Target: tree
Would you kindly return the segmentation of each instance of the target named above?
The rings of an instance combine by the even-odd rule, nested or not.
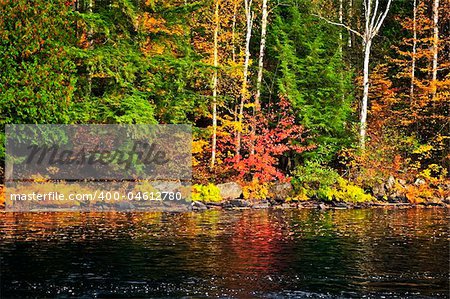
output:
[[[261,27],[261,34],[259,55],[258,62],[258,68],[255,99],[253,110],[253,118],[256,122],[256,114],[260,112],[260,104],[261,88],[263,76],[264,62],[264,56],[266,40],[267,27],[268,11],[267,4],[267,0],[263,0],[262,4]],[[252,130],[251,134],[255,135],[256,127],[256,123],[252,123]],[[255,153],[254,152],[254,147],[252,144],[251,150],[251,154]]]
[[[308,142],[315,145],[315,149],[302,154],[303,158],[322,163],[327,163],[332,161],[338,151],[351,142],[351,136],[347,125],[350,120],[352,96],[350,85],[351,75],[342,60],[339,50],[339,31],[337,27],[331,27],[317,20],[310,12],[311,8],[306,1],[292,0],[285,6],[278,6],[274,11],[270,29],[268,48],[268,54],[277,60],[270,63],[273,67],[271,71],[274,77],[276,88],[273,93],[283,94],[292,104],[297,117],[296,121],[304,126],[309,137]]]
[[[213,57],[214,63],[213,86],[213,102],[212,106],[213,114],[212,119],[213,117],[213,133],[212,140],[211,161],[211,170],[215,165],[216,154],[217,138],[217,83],[218,69],[217,71],[218,65],[218,43],[219,21],[219,14],[220,0],[215,0],[214,23],[214,59]]]
[[[252,34],[252,30],[254,18],[254,13],[252,9],[252,0],[244,0],[245,7],[246,27],[245,51],[244,54],[245,56],[243,68],[243,78],[241,91],[241,95],[238,114],[238,123],[236,143],[236,156],[240,157],[241,145],[241,140],[244,111],[244,103],[248,100],[249,96],[248,85],[248,76],[250,60],[250,43]]]
[[[0,108],[1,112],[0,121],[1,134],[3,134],[5,124],[36,123],[71,123],[70,110],[73,104],[74,93],[77,80],[75,65],[73,61],[75,34],[72,25],[74,18],[72,7],[62,0],[49,3],[41,1],[34,2],[24,1],[0,1],[0,10],[3,14],[0,18]]]
[[[433,0],[433,33],[433,56],[432,77],[432,89],[433,87],[432,93],[433,99],[436,95],[436,88],[437,90],[436,83],[437,79],[438,63],[439,41],[439,0]]]
[[[365,142],[367,126],[367,111],[369,95],[369,67],[373,40],[378,33],[389,11],[392,1],[393,0],[388,0],[384,11],[380,7],[380,0],[364,0],[363,4],[364,6],[364,18],[365,24],[364,29],[361,33],[345,24],[330,21],[319,15],[318,16],[329,23],[346,28],[349,31],[362,38],[363,44],[363,97],[361,102],[360,125],[360,146],[363,150],[365,147]]]
[[[412,58],[411,75],[410,92],[410,96],[412,100],[414,97],[414,91],[416,62],[417,42],[417,0],[413,0],[413,31]]]

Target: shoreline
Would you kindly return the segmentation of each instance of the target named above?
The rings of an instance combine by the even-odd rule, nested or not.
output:
[[[255,201],[240,199],[235,199],[218,202],[204,202],[194,201],[189,205],[185,205],[175,208],[172,206],[165,209],[151,209],[148,207],[135,207],[121,208],[104,206],[100,209],[79,209],[57,208],[53,207],[45,208],[34,208],[30,210],[26,210],[22,211],[18,210],[6,210],[4,206],[0,208],[0,213],[29,213],[52,212],[80,212],[84,213],[95,212],[152,212],[175,213],[201,212],[211,210],[235,211],[238,210],[286,210],[303,209],[324,211],[333,210],[379,209],[384,209],[388,210],[397,209],[409,209],[413,208],[428,209],[433,208],[446,209],[450,209],[450,202],[429,202],[419,203],[397,202],[364,202],[360,203],[344,202],[325,202],[317,200],[311,200],[295,202],[277,202],[268,200],[262,201]]]
[[[328,210],[339,210],[362,209],[378,208],[391,209],[422,208],[439,208],[450,209],[450,202],[428,202],[420,203],[398,202],[383,202],[379,201],[355,203],[351,202],[339,202],[333,201],[327,202],[316,200],[312,200],[292,202],[276,202],[268,200],[266,201],[257,201],[253,202],[249,200],[238,199],[234,200],[230,200],[217,203],[192,202],[192,211],[217,210],[231,210],[252,209],[256,210],[261,209],[305,209]]]

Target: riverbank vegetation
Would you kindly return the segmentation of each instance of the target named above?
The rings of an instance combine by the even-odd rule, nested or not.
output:
[[[415,203],[449,200],[450,134],[450,1],[434,0],[199,0],[68,0],[44,1],[0,0],[0,157],[4,166],[4,129],[6,124],[33,123],[94,124],[188,123],[193,125],[193,196],[200,201],[217,201],[221,199],[217,184],[234,181],[241,184],[244,198],[262,200],[270,197],[274,186],[289,182],[292,189],[287,200],[300,201],[310,199],[345,201],[400,200]]]

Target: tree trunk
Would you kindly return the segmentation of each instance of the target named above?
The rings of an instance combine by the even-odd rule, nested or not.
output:
[[[343,0],[339,0],[339,23],[343,24]],[[339,33],[339,52],[342,59],[342,54],[343,50],[342,48],[343,42],[343,38],[342,31],[340,28]]]
[[[416,58],[417,38],[417,32],[416,25],[417,19],[416,21],[417,9],[417,0],[414,0],[413,5],[413,38],[412,59],[411,76],[410,93],[410,97],[412,101],[414,98],[414,94],[415,74]]]
[[[434,0],[433,5],[433,17],[434,25],[433,48],[433,54],[432,75],[432,96],[434,100],[434,97],[435,99],[437,86],[436,87],[437,81],[438,57],[439,32],[439,27],[438,29],[439,21],[439,0]]]
[[[88,96],[90,97],[92,93],[92,76],[93,76],[92,72],[92,68],[89,64],[87,67],[88,75],[87,74],[88,87]],[[88,33],[89,47],[92,48],[93,42],[93,29],[90,25]],[[94,3],[92,2],[95,0],[89,0],[88,7],[88,13],[91,14],[93,13],[93,7]]]
[[[236,61],[235,48],[235,33],[237,14],[237,9],[238,1],[236,0],[234,0],[233,14],[232,23],[232,61],[234,62]]]
[[[250,54],[250,44],[254,14],[251,9],[252,0],[244,0],[245,5],[246,17],[246,27],[247,27],[246,31],[245,54],[244,66],[243,75],[243,80],[241,92],[241,99],[239,107],[238,122],[237,134],[236,153],[238,159],[240,154],[241,148],[241,141],[243,118],[244,104],[247,99],[248,95],[248,73]]]
[[[267,0],[263,0],[262,8],[261,29],[261,35],[260,48],[258,66],[257,84],[257,88],[255,98],[255,105],[254,109],[257,113],[260,109],[260,101],[261,89],[263,74],[263,69],[264,55],[266,39],[267,21],[268,15],[267,4]]]
[[[360,125],[360,145],[361,149],[365,149],[365,142],[367,123],[367,109],[368,105],[369,87],[369,67],[371,47],[372,39],[368,39],[368,40],[364,42],[364,58],[363,81],[363,97],[361,106]]]
[[[216,0],[215,7],[214,20],[215,24],[214,31],[214,58],[213,56],[214,62],[213,85],[213,93],[212,116],[212,123],[213,129],[212,140],[211,163],[210,168],[213,169],[215,165],[216,156],[217,138],[217,90],[218,72],[217,67],[218,69],[218,42],[219,20],[219,10],[220,0]]]
[[[252,139],[251,150],[251,154],[254,154],[254,150],[255,146],[254,142],[254,138],[256,134],[256,116],[260,110],[260,99],[262,84],[263,73],[264,59],[264,55],[266,39],[267,21],[268,15],[267,4],[267,0],[263,0],[262,6],[261,29],[261,36],[259,57],[258,66],[257,84],[256,88],[255,101],[253,109]]]
[[[349,0],[349,12],[348,16],[349,20],[350,27],[352,22],[351,22],[353,14],[353,0]],[[352,46],[352,36],[351,32],[348,32],[348,47],[351,48]]]

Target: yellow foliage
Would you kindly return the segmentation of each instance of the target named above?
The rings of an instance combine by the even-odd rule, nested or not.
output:
[[[256,179],[251,182],[243,186],[243,193],[244,199],[248,199],[261,200],[267,199],[269,193],[269,189],[270,187],[269,183],[261,183]]]
[[[193,201],[212,202],[218,202],[222,201],[222,197],[221,197],[219,188],[210,182],[208,185],[201,185],[197,184],[192,186],[192,192],[191,196]]]
[[[422,203],[428,201],[428,200],[433,198],[433,192],[427,184],[424,184],[419,186],[413,185],[411,185],[407,186],[406,191],[406,196],[408,200],[412,203]]]
[[[430,152],[433,148],[434,147],[428,144],[424,144],[426,145],[421,145],[416,149],[412,152],[415,154],[424,154]]]
[[[4,186],[0,186],[0,206],[3,206],[5,202],[5,190]]]
[[[342,178],[338,178],[338,187],[330,189],[330,194],[328,195],[338,201],[353,202],[363,202],[370,201],[374,199],[371,195],[365,193],[363,189],[358,186],[353,184],[346,180]]]

